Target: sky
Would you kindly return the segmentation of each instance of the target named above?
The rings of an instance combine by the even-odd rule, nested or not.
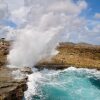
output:
[[[100,13],[100,0],[86,0],[87,3],[88,1],[88,5],[89,7],[87,8],[91,10],[88,12],[88,16],[89,14],[91,17],[95,15],[96,13]]]
[[[66,0],[66,5],[65,10],[66,8],[66,14],[68,14],[68,21],[67,19],[66,23],[70,23],[66,25],[66,29],[67,29],[63,35],[62,41],[77,42],[86,42],[88,43],[100,45],[100,0]],[[28,11],[29,10],[24,7],[24,0],[20,0],[20,2],[17,0],[0,0],[0,37],[7,37],[7,38],[12,36],[11,33],[13,29],[14,31],[19,27],[25,23],[27,19],[24,18],[27,16]],[[26,4],[30,1],[32,0],[26,0]],[[56,9],[58,9],[57,6]],[[69,22],[73,21],[72,22],[72,23]],[[11,30],[10,32],[8,31]]]

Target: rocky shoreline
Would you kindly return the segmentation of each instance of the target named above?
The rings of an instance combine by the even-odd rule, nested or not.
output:
[[[57,50],[60,52],[49,61],[41,61],[36,65],[34,66],[40,70],[44,68],[53,69],[57,69],[55,70],[67,68],[71,66],[74,66],[78,68],[87,68],[100,70],[100,46],[98,46],[82,43],[77,44],[71,43],[61,43],[57,48]],[[22,99],[24,95],[24,91],[28,90],[27,89],[27,84],[26,86],[27,78],[26,76],[24,79],[14,79],[11,73],[16,69],[11,69],[4,66],[7,64],[6,57],[9,52],[9,47],[10,45],[8,41],[2,41],[4,42],[0,44],[0,100],[22,100]],[[30,73],[32,73],[31,69],[27,68],[20,70],[24,73],[32,74]]]
[[[15,79],[12,74],[13,71],[15,71],[15,69],[11,69],[7,67],[6,68],[7,60],[6,62],[6,57],[9,51],[9,42],[5,41],[1,41],[0,44],[0,100],[22,100],[22,99],[24,95],[24,91],[28,90],[27,89],[27,86],[26,81],[27,83],[27,79],[26,75],[23,79]]]
[[[22,100],[24,93],[24,91],[28,90],[27,89],[27,84],[26,86],[27,78],[28,77],[26,77],[22,79],[14,79],[11,74],[12,72],[12,70],[6,67],[2,66],[2,68],[0,68],[0,100]]]

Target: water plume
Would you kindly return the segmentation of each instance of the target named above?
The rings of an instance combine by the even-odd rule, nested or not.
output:
[[[22,11],[22,16],[24,13],[24,16],[22,17],[18,17],[22,20],[24,20],[17,28],[15,32],[16,34],[16,39],[11,47],[10,53],[9,54],[7,58],[9,63],[11,66],[22,67],[27,66],[32,67],[41,60],[44,59],[46,59],[53,56],[53,55],[57,54],[56,47],[60,41],[62,36],[62,34],[66,32],[66,29],[71,24],[69,24],[72,19],[78,15],[82,9],[84,9],[85,7],[82,8],[81,3],[76,4],[70,0],[25,0],[24,3],[24,7],[18,9],[16,13],[20,13],[18,12]],[[22,9],[29,9],[25,12],[24,10],[19,10]],[[73,6],[75,7],[75,10],[72,10]],[[75,27],[75,25],[72,26]],[[70,30],[71,31],[73,31],[74,30]],[[68,31],[69,31],[69,29],[67,30]],[[74,17],[72,17],[73,15]]]

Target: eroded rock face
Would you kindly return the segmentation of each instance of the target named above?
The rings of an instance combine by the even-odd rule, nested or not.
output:
[[[27,78],[27,77],[23,79],[19,80],[18,79],[14,79],[11,74],[12,73],[12,69],[7,68],[3,66],[0,68],[0,100],[22,100],[22,99],[24,95],[24,91],[28,90],[27,89],[27,84],[26,86]]]

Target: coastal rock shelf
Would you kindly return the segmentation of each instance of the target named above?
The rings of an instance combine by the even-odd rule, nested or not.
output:
[[[13,78],[12,78],[11,74],[12,70],[7,68],[3,66],[2,67],[1,69],[0,67],[0,100],[22,100],[24,93],[25,90],[26,92],[27,88],[27,84],[26,86],[27,78],[21,79],[22,80],[17,80]]]

